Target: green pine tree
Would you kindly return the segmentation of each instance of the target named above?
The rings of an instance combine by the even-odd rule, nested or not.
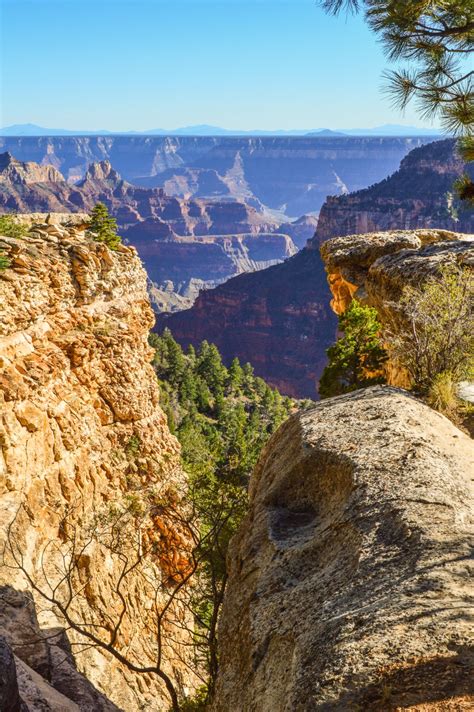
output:
[[[385,378],[381,369],[387,358],[387,354],[380,341],[379,335],[381,326],[377,319],[377,313],[375,309],[360,304],[357,300],[353,300],[347,310],[339,318],[339,328],[345,335],[327,350],[329,362],[324,371],[319,383],[319,393],[322,398],[338,395],[371,385],[384,382]]]
[[[110,249],[115,250],[121,243],[121,238],[117,233],[117,223],[115,219],[111,217],[105,204],[98,202],[95,206],[90,214],[90,223],[87,234],[96,241],[105,243]]]

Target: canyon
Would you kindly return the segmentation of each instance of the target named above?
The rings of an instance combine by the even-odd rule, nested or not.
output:
[[[146,336],[154,321],[146,289],[146,275],[133,247],[121,245],[115,252],[86,235],[87,222],[80,213],[22,216],[31,231],[21,238],[0,237],[0,249],[10,266],[0,271],[0,388],[0,545],[6,546],[0,568],[0,707],[7,712],[110,712],[169,709],[164,687],[153,674],[136,672],[82,639],[34,589],[56,584],[71,541],[81,542],[69,611],[110,631],[110,619],[121,609],[117,589],[123,553],[104,536],[89,540],[91,522],[108,522],[124,501],[131,505],[131,521],[121,519],[130,556],[135,546],[151,555],[143,572],[140,558],[120,586],[128,606],[120,625],[119,648],[138,665],[153,661],[150,634],[156,590],[149,588],[151,576],[159,579],[161,596],[188,571],[189,545],[179,523],[186,514],[187,477],[181,468],[179,447],[164,417]],[[398,387],[379,386],[324,401],[293,414],[269,440],[250,479],[248,513],[229,546],[229,579],[219,626],[219,671],[212,711],[304,712],[361,709],[370,711],[467,712],[474,702],[468,559],[474,496],[469,474],[473,465],[472,440],[447,419]],[[334,335],[336,315],[328,310],[343,311],[354,294],[376,307],[382,320],[405,284],[418,283],[451,260],[472,264],[472,238],[442,230],[384,232],[336,238],[319,247],[316,241],[284,263],[237,278],[216,289],[270,274],[272,297],[247,303],[249,322],[255,308],[254,332],[268,338],[269,308],[274,302],[281,329],[318,341],[317,322]],[[193,624],[187,625],[185,592],[176,628],[164,628],[164,666],[186,696],[200,684],[188,656]],[[153,507],[141,518],[135,497],[142,491],[153,493]],[[270,344],[280,359],[291,358],[290,342]],[[282,272],[291,268],[293,293],[288,292]],[[223,301],[221,309],[230,308],[228,326],[232,326],[232,303]],[[325,304],[315,301],[325,288]],[[300,370],[300,385],[308,386]]]
[[[162,187],[169,196],[181,198],[212,198],[229,197],[247,202],[254,208],[261,204],[294,218],[306,213],[317,213],[328,195],[358,190],[381,180],[396,170],[402,158],[412,149],[433,140],[429,137],[348,137],[314,136],[292,137],[100,136],[69,136],[21,137],[0,137],[0,149],[12,153],[17,159],[55,167],[72,183],[83,179],[90,164],[109,161],[125,180],[147,187]]]
[[[436,235],[439,228],[455,231],[459,240],[463,241],[463,230],[474,232],[473,210],[459,213],[459,219],[455,219],[448,209],[447,193],[453,190],[453,182],[465,171],[466,165],[456,156],[454,142],[449,140],[429,144],[416,149],[405,157],[398,173],[362,192],[328,199],[321,211],[316,234],[302,251],[282,264],[254,275],[250,274],[236,277],[208,292],[200,294],[192,308],[172,315],[160,315],[157,320],[157,329],[169,327],[178,341],[183,344],[196,344],[205,339],[215,341],[227,360],[235,356],[252,361],[258,374],[287,394],[302,398],[317,398],[317,383],[326,362],[326,349],[335,339],[337,324],[329,305],[332,296],[326,283],[325,270],[319,252],[322,242],[335,235],[344,235],[351,226],[363,233],[361,238],[351,232],[344,244],[350,252],[349,244],[370,244],[363,235],[367,226],[380,225],[380,230],[403,230],[408,223],[418,235],[416,228],[420,223],[433,224],[431,234]],[[414,239],[407,247],[422,246]],[[379,200],[378,193],[386,197]],[[428,219],[431,210],[434,217]]]
[[[211,200],[168,197],[163,189],[138,187],[124,181],[108,161],[91,164],[78,184],[69,184],[57,169],[32,162],[21,162],[8,153],[0,154],[0,208],[10,212],[33,212],[90,211],[98,201],[104,202],[117,221],[125,241],[135,246],[145,264],[151,281],[150,294],[158,311],[191,306],[200,289],[212,287],[241,272],[262,269],[285,259],[298,251],[290,236],[294,234],[300,244],[313,235],[316,221],[308,215],[292,224],[286,222],[281,233],[280,223],[261,206],[257,209],[244,202],[229,199]]]

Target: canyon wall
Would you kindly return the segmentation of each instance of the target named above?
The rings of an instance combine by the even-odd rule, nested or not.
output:
[[[474,707],[474,666],[471,606],[471,582],[467,565],[474,510],[474,492],[470,475],[474,463],[472,441],[445,418],[400,389],[379,386],[325,401],[289,419],[270,440],[251,478],[249,513],[230,545],[229,578],[220,627],[220,669],[213,712],[344,712],[351,710],[386,712],[409,710],[420,712],[466,712]]]
[[[159,314],[157,320],[157,331],[170,328],[175,338],[184,346],[191,344],[196,346],[204,339],[216,344],[228,365],[236,355],[242,362],[251,361],[257,374],[285,394],[297,397],[317,398],[317,381],[326,363],[326,349],[335,341],[337,320],[330,307],[331,296],[317,245],[312,244],[285,262],[259,272],[240,275],[213,289],[202,292],[191,309],[172,314]]]
[[[402,158],[412,149],[429,142],[431,138],[355,137],[171,137],[149,136],[89,136],[85,137],[0,137],[0,149],[10,152],[22,161],[32,161],[57,168],[71,181],[77,181],[85,175],[89,164],[106,160],[127,180],[147,187],[156,186],[163,187],[169,195],[188,199],[194,196],[207,198],[232,197],[255,207],[262,203],[293,217],[319,210],[327,196],[361,189],[384,178],[397,169]]]
[[[318,239],[323,241],[332,237],[398,229],[442,228],[467,233],[474,232],[474,213],[455,199],[453,183],[470,167],[456,154],[456,144],[454,140],[445,140],[431,143],[411,151],[402,161],[399,170],[389,177],[368,188],[348,194],[329,196],[321,209],[317,230]]]
[[[155,674],[138,675],[108,654],[100,652],[75,630],[34,590],[36,586],[50,593],[63,576],[63,566],[77,563],[77,579],[72,578],[73,596],[68,609],[73,618],[88,621],[107,641],[124,605],[124,611],[117,634],[117,649],[138,666],[153,664],[157,640],[150,640],[150,626],[154,616],[153,593],[146,581],[157,580],[165,601],[171,581],[186,568],[186,541],[169,521],[167,511],[180,509],[187,482],[180,468],[179,447],[159,406],[159,394],[146,337],[154,321],[146,291],[146,275],[134,249],[122,246],[112,253],[105,245],[88,239],[79,220],[57,214],[22,238],[0,237],[0,251],[10,259],[10,267],[0,271],[0,546],[8,545],[0,570],[0,628],[9,648],[15,652],[20,693],[26,700],[48,694],[67,697],[69,705],[52,709],[111,710],[168,709],[169,697]],[[168,634],[176,639],[175,645],[163,640],[164,667],[183,693],[192,690],[195,680],[186,665],[189,639],[183,630],[174,630],[170,624]],[[125,506],[130,513],[126,554],[139,559],[135,569],[122,578],[125,553],[117,546],[105,546],[105,539],[86,543],[91,527],[105,526]],[[162,503],[141,518],[132,506],[144,493]],[[20,569],[24,567],[30,578],[28,583]],[[140,556],[134,545],[138,535]],[[78,547],[70,550],[73,537]],[[181,611],[181,624],[187,616]]]

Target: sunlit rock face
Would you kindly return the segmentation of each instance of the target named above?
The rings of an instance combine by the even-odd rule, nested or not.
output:
[[[16,516],[13,532],[33,582],[44,584],[44,576],[54,583],[58,574],[56,558],[41,560],[45,545],[50,541],[61,552],[64,530],[59,524],[68,511],[68,531],[77,531],[80,542],[95,513],[106,513],[138,488],[157,487],[165,499],[175,492],[184,492],[186,481],[179,465],[179,445],[170,433],[159,403],[159,393],[147,338],[154,317],[146,293],[146,275],[134,249],[122,246],[115,252],[85,236],[85,224],[67,215],[35,216],[32,232],[21,240],[0,236],[0,248],[10,261],[10,268],[0,271],[0,534],[2,547],[10,525]],[[81,695],[93,702],[80,708],[108,711],[117,708],[131,712],[143,707],[167,709],[169,699],[155,675],[136,675],[112,658],[84,645],[84,639],[71,630],[63,642],[42,640],[64,625],[37,595],[25,603],[25,590],[31,589],[18,570],[0,567],[0,628],[10,648],[19,657],[24,683],[31,692],[37,684],[45,695],[48,687],[34,676],[49,680],[62,695],[70,696],[71,706],[53,708],[73,710]],[[117,597],[112,594],[123,561],[99,544],[89,547],[81,560],[79,589],[85,594],[73,600],[71,611],[107,622],[117,614]],[[120,650],[141,664],[151,659],[145,626],[150,608],[150,593],[138,573],[123,585],[128,607],[121,631]],[[166,526],[166,512],[146,532],[147,537],[156,537],[156,554],[149,565],[158,578],[170,576],[170,561],[176,560],[178,538],[172,528]],[[173,651],[164,641],[165,667],[190,691],[195,681],[185,664],[188,639],[183,631]],[[76,657],[57,653],[68,641],[86,649]],[[26,642],[33,633],[35,645]]]
[[[379,386],[325,401],[289,419],[270,440],[250,481],[250,511],[231,545],[229,581],[220,625],[220,669],[213,712],[276,712],[341,712],[353,709],[377,711],[408,709],[438,712],[449,709],[470,710],[474,702],[472,687],[472,625],[469,618],[471,583],[467,566],[474,500],[471,476],[474,456],[472,441],[445,418],[400,389]]]
[[[323,243],[320,250],[327,273],[329,284],[333,297],[330,303],[337,314],[343,314],[354,297],[363,303],[376,308],[382,326],[393,330],[406,328],[399,302],[405,287],[422,285],[428,278],[438,275],[443,267],[454,264],[474,269],[474,236],[437,229],[420,229],[422,230],[378,232],[334,238]],[[385,366],[387,378],[390,384],[405,387],[411,385],[408,376],[389,352],[389,358]]]

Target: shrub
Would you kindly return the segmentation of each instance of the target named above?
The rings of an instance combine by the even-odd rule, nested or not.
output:
[[[115,219],[111,217],[105,204],[98,202],[90,214],[91,220],[87,234],[96,241],[105,243],[110,249],[115,250],[121,243],[121,238],[117,233],[117,223]]]
[[[457,385],[450,372],[444,372],[435,376],[427,395],[427,402],[432,408],[442,413],[452,419],[456,419],[456,414],[459,408],[459,400],[457,396],[456,389]]]
[[[319,393],[322,398],[338,395],[385,381],[382,369],[383,365],[387,358],[386,352],[381,344],[379,336],[381,328],[375,309],[360,304],[357,300],[353,300],[345,313],[339,317],[339,329],[344,332],[344,336],[328,349],[327,353],[329,361],[321,377],[319,384]]]
[[[427,395],[434,386],[438,390],[444,378],[443,389],[447,387],[447,376],[442,374],[449,374],[449,378],[458,381],[468,377],[474,365],[473,349],[474,345],[474,315],[472,306],[474,290],[474,275],[470,269],[453,264],[441,268],[438,275],[431,277],[421,286],[411,286],[406,288],[400,301],[400,322],[391,326],[384,335],[392,353],[409,374],[413,388],[423,395]]]
[[[0,216],[0,235],[16,238],[21,238],[25,236],[28,232],[27,226],[16,223],[12,214],[6,214]]]
[[[10,261],[3,253],[0,248],[0,271],[7,269],[10,265]]]

